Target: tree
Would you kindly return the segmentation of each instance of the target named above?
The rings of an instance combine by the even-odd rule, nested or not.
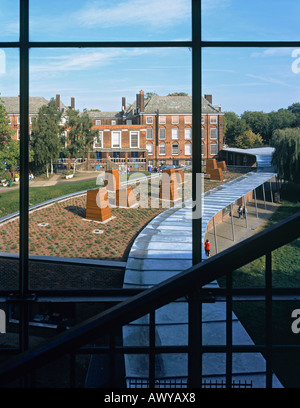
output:
[[[39,110],[38,117],[33,119],[31,138],[31,146],[33,151],[35,164],[45,169],[46,169],[47,177],[49,177],[49,167],[52,175],[53,171],[53,160],[57,158],[62,146],[62,129],[60,125],[61,117],[62,115],[58,108],[56,101],[53,99],[46,105],[42,106]]]
[[[14,133],[13,129],[9,126],[10,121],[4,104],[2,100],[0,98],[0,148],[4,146],[6,142],[8,142],[11,138]]]
[[[168,96],[188,96],[188,93],[182,92],[172,92],[174,93],[169,93]]]
[[[269,120],[269,116],[268,114],[261,111],[246,111],[241,115],[241,119],[244,119],[247,124],[254,133],[259,134],[260,134],[264,141],[268,143],[271,136],[269,128],[270,126]]]
[[[66,129],[68,129],[68,150],[72,157],[75,158],[85,157],[87,155],[89,161],[89,154],[93,144],[94,139],[98,137],[98,131],[92,129],[93,123],[90,119],[87,111],[86,110],[81,114],[76,110],[69,109],[67,112],[68,120],[65,126]]]
[[[0,170],[2,171],[6,169],[12,172],[13,172],[17,169],[19,161],[20,154],[19,145],[19,141],[15,140],[9,140],[3,147],[0,151]]]
[[[225,143],[229,145],[229,146],[233,146],[237,137],[241,135],[247,130],[249,130],[249,126],[244,119],[240,119],[238,115],[236,113],[232,112],[228,111],[230,112],[225,112],[224,117],[224,137]]]
[[[296,127],[297,125],[297,115],[292,110],[288,109],[280,109],[276,112],[273,111],[268,114],[269,118],[270,128],[270,140],[272,137],[272,133],[273,135],[274,130],[279,129],[289,128]],[[300,125],[300,120],[299,123]]]
[[[292,181],[298,183],[300,182],[300,128],[287,128],[285,129],[278,129],[274,131],[272,141],[272,145],[275,149],[272,158],[272,163],[275,167],[279,178],[288,181]]]
[[[263,141],[262,137],[258,134],[256,134],[251,130],[245,130],[241,135],[237,136],[234,143],[236,147],[245,149],[250,148],[259,147],[263,145]]]
[[[147,92],[145,95],[145,99],[147,99],[147,100],[152,98],[154,96],[158,96],[158,94],[154,92]]]

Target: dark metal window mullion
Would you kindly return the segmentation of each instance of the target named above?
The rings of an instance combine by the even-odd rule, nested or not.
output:
[[[19,302],[20,324],[19,330],[20,336],[20,348],[22,352],[27,350],[29,346],[29,305],[26,299],[28,295],[29,269],[28,236],[29,225],[28,222],[29,196],[29,147],[28,143],[29,113],[29,0],[20,0],[20,135],[20,189],[19,193],[20,223],[20,242],[19,265],[19,286],[20,304]]]
[[[193,203],[192,232],[192,252],[193,266],[202,261],[202,222],[201,217],[196,213],[200,211],[197,207],[197,195],[197,191],[202,187],[196,184],[199,183],[199,176],[202,172],[201,139],[201,119],[202,115],[201,96],[202,91],[201,84],[202,77],[201,68],[201,1],[197,0],[192,0],[192,199]]]

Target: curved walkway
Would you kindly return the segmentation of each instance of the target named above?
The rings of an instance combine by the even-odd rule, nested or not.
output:
[[[166,210],[149,223],[136,239],[133,245],[128,258],[124,280],[124,287],[150,287],[192,266],[192,238],[191,201],[183,208],[179,205]],[[202,239],[203,241],[208,223],[215,214],[241,197],[272,178],[275,174],[270,171],[250,173],[206,193],[204,197],[204,212],[202,226]],[[188,345],[188,310],[187,303],[183,301],[177,301],[165,306],[156,312],[156,333],[158,345]],[[203,304],[203,343],[210,345],[224,345],[226,340],[226,305],[224,301],[213,304]],[[265,361],[260,353],[254,353],[250,355],[245,353],[233,356],[233,380],[252,382],[253,387],[261,388],[265,387]],[[187,376],[187,355],[175,355],[159,356],[156,367],[156,377],[164,379],[174,377],[185,380]],[[208,381],[220,381],[225,380],[226,355],[221,354],[206,354],[203,361],[203,377]],[[125,345],[148,345],[148,318],[144,317],[123,328],[123,340]],[[147,356],[133,356],[125,355],[125,367],[129,388],[131,378],[146,379],[148,375],[148,365]],[[235,344],[253,344],[251,339],[237,318],[233,314],[233,340]],[[273,388],[282,386],[274,375]],[[217,286],[217,282],[213,282],[208,286]]]

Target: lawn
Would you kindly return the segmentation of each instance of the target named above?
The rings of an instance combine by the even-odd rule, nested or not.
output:
[[[272,253],[272,283],[274,287],[300,287],[300,239],[299,239],[277,250]],[[282,344],[289,345],[299,344],[300,338],[300,334],[294,334],[291,329],[292,319],[291,314],[294,309],[300,309],[300,301],[273,301],[272,305],[273,311],[272,327],[273,343],[278,345]],[[251,337],[255,344],[265,344],[265,302],[235,301],[233,305],[233,310]],[[274,371],[284,386],[288,388],[300,388],[300,377],[299,373],[300,361],[300,352],[297,353],[287,349],[273,354],[273,365]],[[235,287],[263,287],[264,283],[265,257],[256,260],[234,272],[233,277],[233,283]],[[296,188],[289,186],[281,194],[282,204],[263,228],[267,228],[273,224],[294,214],[300,210],[300,205],[299,201],[300,193],[300,187]],[[219,279],[220,287],[225,285],[224,279]]]

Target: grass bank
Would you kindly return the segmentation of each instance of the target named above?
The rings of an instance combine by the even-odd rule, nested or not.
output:
[[[272,255],[272,283],[274,287],[300,287],[300,238],[271,253]],[[272,328],[273,344],[280,345],[294,345],[299,344],[300,334],[294,334],[291,329],[293,320],[291,314],[294,309],[300,309],[300,301],[273,301],[272,306],[273,310],[272,315]],[[264,302],[250,301],[236,301],[233,305],[233,310],[251,337],[255,344],[262,345],[266,343],[265,332],[265,306]],[[293,351],[287,347],[284,351],[277,352],[273,354],[273,367],[274,371],[284,387],[291,388],[300,388],[300,382],[299,370],[300,364],[300,352]],[[265,258],[262,257],[239,269],[233,273],[233,283],[235,287],[263,287],[265,283]],[[267,228],[283,219],[300,211],[300,188],[293,186],[286,186],[281,195],[282,204],[263,228]],[[220,278],[219,282],[220,286],[225,286],[225,280]]]

